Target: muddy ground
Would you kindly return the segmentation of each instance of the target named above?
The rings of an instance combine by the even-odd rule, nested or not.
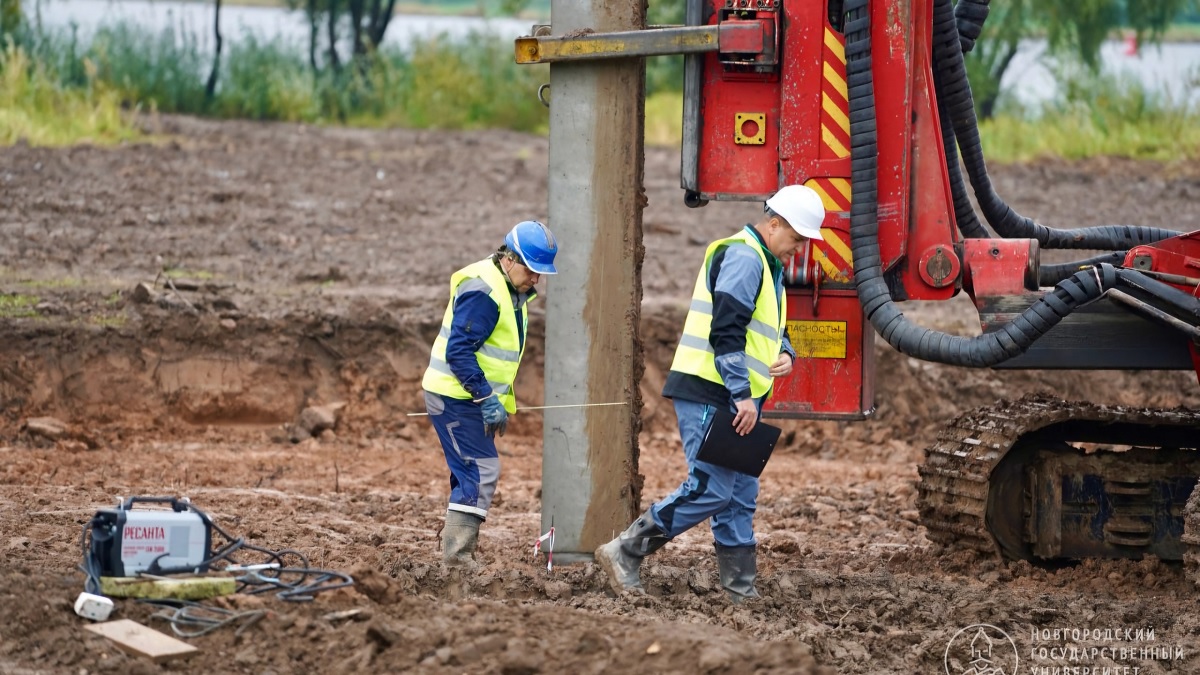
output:
[[[1200,407],[1194,374],[973,371],[920,363],[879,345],[878,414],[863,423],[784,422],[785,439],[764,475],[758,514],[762,602],[733,608],[720,592],[707,528],[696,528],[647,561],[645,597],[613,597],[592,563],[547,569],[530,554],[540,521],[541,416],[519,415],[501,444],[503,471],[496,503],[482,533],[479,570],[457,576],[439,566],[438,534],[449,488],[439,446],[427,422],[404,414],[421,410],[419,382],[452,270],[489,252],[517,219],[546,216],[547,143],[544,138],[504,132],[365,131],[168,118],[152,121],[161,141],[113,148],[0,149],[0,406],[0,673],[705,672],[940,673],[953,638],[951,673],[968,669],[960,628],[989,623],[1012,636],[1011,648],[994,632],[997,663],[1018,652],[1021,673],[1031,667],[1127,667],[1148,673],[1200,671],[1196,592],[1179,565],[1153,561],[1095,561],[1049,568],[934,547],[916,517],[916,468],[939,426],[968,408],[1034,392],[1114,404]],[[122,495],[187,495],[224,529],[262,547],[299,550],[314,566],[352,574],[357,584],[296,604],[269,594],[236,597],[222,606],[266,614],[240,631],[233,624],[193,640],[198,654],[161,665],[122,652],[87,631],[70,606],[83,586],[79,532],[95,511]],[[643,336],[648,348],[641,464],[647,503],[674,488],[684,471],[673,415],[657,396],[703,244],[755,216],[756,208],[740,203],[683,208],[676,150],[647,151]],[[1093,161],[993,168],[996,188],[1018,210],[1057,227],[1137,222],[1200,230],[1200,166]],[[909,315],[927,325],[965,334],[978,328],[970,302],[911,307]],[[287,427],[305,406],[346,402],[335,429],[293,444]],[[534,342],[517,388],[521,405],[541,402],[541,314],[534,313]],[[151,607],[119,600],[116,614],[170,632]],[[26,421],[50,415],[67,426],[55,440],[32,432]]]

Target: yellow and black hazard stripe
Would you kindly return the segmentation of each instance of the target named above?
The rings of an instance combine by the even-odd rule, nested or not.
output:
[[[824,34],[820,124],[821,128],[820,157],[825,158],[842,158],[850,156],[850,139],[844,37],[826,26]],[[853,273],[853,264],[848,232],[826,228],[823,233],[825,239],[813,248],[814,259],[820,264],[827,277],[837,282],[848,282]],[[827,211],[849,212],[851,204],[851,191],[849,178],[823,177],[808,180],[806,184],[821,196]]]

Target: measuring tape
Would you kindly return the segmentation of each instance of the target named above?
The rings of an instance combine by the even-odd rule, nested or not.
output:
[[[545,410],[550,409],[575,408],[628,405],[628,402],[610,402],[607,403],[571,404],[540,406],[535,406],[518,408],[517,411]],[[428,416],[429,412],[422,412],[418,413],[408,413],[407,417],[420,416]]]

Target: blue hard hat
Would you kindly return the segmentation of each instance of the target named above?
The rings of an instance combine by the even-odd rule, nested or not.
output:
[[[558,273],[553,263],[558,248],[554,236],[543,223],[536,221],[521,221],[505,237],[505,245],[520,258],[523,264],[533,272],[548,275]]]

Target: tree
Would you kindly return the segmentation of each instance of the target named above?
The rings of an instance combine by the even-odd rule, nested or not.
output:
[[[1028,36],[1028,29],[1020,18],[1028,12],[1024,5],[1038,0],[1010,0],[992,6],[980,38],[966,56],[965,62],[978,115],[982,120],[992,117],[1000,92],[1000,82],[1005,72],[1018,51],[1020,41]]]
[[[4,36],[11,35],[16,32],[20,25],[22,16],[20,0],[0,0],[0,39]],[[4,47],[1,43],[0,47]]]
[[[215,97],[215,91],[219,73],[223,42],[223,38],[220,29],[220,16],[222,5],[222,0],[215,0],[214,23],[213,21],[215,42],[214,58],[210,73],[206,83],[205,92],[206,103],[211,103]]]
[[[348,28],[351,50],[350,59],[360,67],[365,67],[365,55],[379,45],[394,14],[396,0],[285,0],[290,9],[304,11],[310,27],[309,61],[314,71],[320,69],[321,62],[318,55],[324,55],[324,63],[335,72],[339,71],[346,60],[338,50]],[[322,25],[325,29],[324,43],[322,44]]]
[[[647,95],[664,91],[683,91],[683,55],[652,57],[647,60],[646,87]],[[685,18],[686,0],[647,0],[647,24],[652,26],[673,25],[683,25]],[[499,9],[501,14],[516,15],[528,7],[530,0],[500,0]]]
[[[682,91],[683,85],[684,58],[680,55],[651,58],[647,64],[646,85],[647,95],[662,91]],[[686,0],[650,0],[647,9],[647,22],[651,25],[682,25],[685,21]]]
[[[987,18],[978,42],[965,58],[980,118],[991,117],[999,92],[999,84],[1021,41],[1041,36],[1045,36],[1050,54],[1077,59],[1095,72],[1100,68],[1099,54],[1102,43],[1118,29],[1127,28],[1134,30],[1137,40],[1158,43],[1169,24],[1184,12],[1197,8],[1197,0],[1006,0],[989,4],[988,0],[958,0],[956,12],[960,17],[960,31],[964,31],[963,10],[982,8]]]
[[[1133,29],[1139,41],[1158,42],[1171,22],[1185,13],[1200,10],[1200,0],[996,0],[956,0],[958,4],[973,5],[987,17],[982,34],[966,57],[966,63],[979,115],[983,119],[991,116],[1000,92],[999,84],[1023,40],[1045,37],[1050,54],[1076,57],[1093,70],[1098,70],[1100,46],[1114,31],[1123,28]],[[682,89],[682,56],[652,58],[647,64],[647,92]],[[648,0],[647,21],[652,25],[683,24],[687,0]],[[528,0],[500,0],[503,11],[515,14],[528,4]]]

